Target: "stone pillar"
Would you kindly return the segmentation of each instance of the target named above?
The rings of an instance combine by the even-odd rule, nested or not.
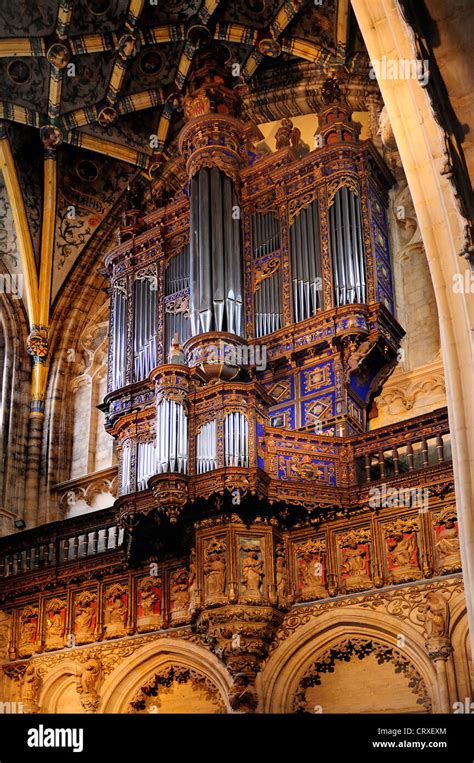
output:
[[[440,173],[446,159],[442,152],[446,137],[435,119],[428,95],[417,80],[404,78],[390,79],[379,77],[378,82],[391,123],[419,223],[435,292],[440,323],[441,345],[446,374],[448,406],[453,447],[453,465],[459,518],[461,549],[470,631],[474,652],[474,606],[472,592],[474,588],[474,530],[472,470],[474,443],[472,436],[472,359],[469,315],[472,310],[472,301],[466,289],[454,289],[455,282],[464,283],[469,279],[468,262],[461,256],[465,251],[466,221],[460,212],[449,177]],[[371,60],[381,62],[383,58],[414,60],[416,55],[413,31],[403,19],[398,4],[391,0],[351,0],[355,15]]]

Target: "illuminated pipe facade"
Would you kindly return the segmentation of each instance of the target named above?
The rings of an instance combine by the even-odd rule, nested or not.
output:
[[[365,259],[362,235],[362,225],[359,199],[357,195],[346,187],[342,187],[335,195],[329,214],[330,224],[331,257],[334,288],[334,298],[336,306],[358,303],[364,303],[366,299],[366,280]]]
[[[316,200],[308,206],[302,209],[290,229],[293,312],[294,321],[298,322],[314,316],[322,307],[322,282],[319,217],[318,204]]]
[[[216,428],[216,421],[212,420],[202,425],[199,429],[196,438],[196,473],[201,474],[213,470],[217,468],[217,451]]]
[[[247,467],[249,459],[248,442],[248,424],[246,416],[240,412],[235,412],[226,414],[224,424],[224,443],[225,467]]]
[[[151,276],[139,276],[135,277],[134,288],[134,381],[139,381],[146,378],[150,372],[156,365],[156,335],[157,313],[157,286],[156,279]]]
[[[171,399],[163,397],[157,407],[157,418],[156,422],[157,432],[157,449],[156,470],[158,474],[170,472],[187,473],[188,463],[188,442],[187,417],[183,405]]]

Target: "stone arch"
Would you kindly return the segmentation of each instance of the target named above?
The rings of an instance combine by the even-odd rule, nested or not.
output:
[[[456,687],[453,687],[452,693],[456,700],[462,701],[466,698],[474,698],[474,676],[472,664],[469,629],[468,624],[466,604],[462,596],[456,603],[451,605],[451,613],[450,634],[451,644],[453,649],[452,656],[454,667]]]
[[[76,690],[76,675],[77,663],[70,659],[66,659],[61,661],[43,675],[43,682],[39,698],[39,703],[40,711],[50,714],[65,713],[77,713],[83,712],[79,695]]]
[[[105,247],[91,248],[86,251],[74,268],[69,279],[64,285],[54,305],[50,329],[51,345],[51,359],[46,398],[42,465],[47,472],[40,488],[39,514],[35,519],[35,525],[62,518],[60,496],[52,489],[53,485],[67,481],[71,478],[73,430],[75,418],[74,403],[75,395],[70,392],[73,381],[82,372],[81,361],[84,353],[83,341],[87,335],[88,328],[96,322],[106,322],[108,311],[108,298],[103,289],[104,279],[98,269],[103,260]],[[97,358],[92,357],[94,376],[101,370],[97,365]],[[93,459],[87,459],[87,467],[83,476],[88,473],[89,466],[94,470]],[[102,364],[105,369],[107,360],[105,356]],[[111,448],[111,464],[115,459]],[[97,388],[93,399],[99,398]],[[103,347],[95,348],[102,353]],[[93,415],[100,416],[95,409]],[[112,497],[106,505],[114,501]],[[97,508],[105,508],[101,503]],[[89,508],[84,504],[84,511]]]
[[[261,710],[267,713],[286,713],[295,711],[295,700],[301,681],[312,665],[323,659],[331,661],[331,650],[347,649],[347,642],[351,641],[358,645],[354,651],[367,649],[379,655],[382,660],[392,662],[394,671],[406,673],[407,687],[410,681],[419,692],[419,697],[426,703],[420,709],[429,705],[433,712],[439,711],[436,672],[426,651],[422,635],[407,622],[384,612],[383,620],[377,612],[361,612],[360,608],[350,607],[339,611],[332,610],[319,614],[317,618],[302,616],[302,624],[272,654],[264,670],[257,680],[258,691],[261,698]],[[372,641],[372,646],[363,646]],[[355,706],[353,712],[359,712]],[[403,647],[397,646],[401,642]]]
[[[221,708],[220,712],[229,712],[228,693],[232,684],[231,676],[214,655],[202,647],[179,639],[165,639],[148,643],[139,649],[131,656],[121,661],[119,667],[106,677],[101,690],[101,704],[98,712],[107,713],[124,713],[138,711],[129,705],[139,698],[142,688],[158,676],[157,685],[166,685],[166,681],[181,680],[202,681],[204,688],[216,692],[216,698]],[[185,670],[190,673],[185,675]]]
[[[21,517],[17,512],[24,504],[25,477],[26,473],[25,455],[28,427],[30,372],[30,360],[26,352],[26,342],[28,334],[27,322],[21,300],[2,292],[0,296],[0,478],[0,535],[14,532],[14,520]]]

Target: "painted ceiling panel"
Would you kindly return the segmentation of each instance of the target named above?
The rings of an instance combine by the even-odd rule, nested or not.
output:
[[[219,21],[224,22],[231,22],[243,24],[256,28],[264,28],[271,20],[282,3],[274,0],[239,0],[238,2],[226,3],[222,3],[222,7],[219,10]]]
[[[59,159],[58,173],[62,180],[58,196],[53,278],[53,300],[61,286],[71,266],[80,254],[136,173],[135,168],[114,160],[96,155],[86,151],[77,152],[69,147],[65,147]]]
[[[146,3],[143,9],[141,20],[144,26],[150,26],[179,23],[183,23],[196,14],[202,4],[200,0],[158,0],[158,5],[153,5]]]
[[[44,0],[34,2],[30,0],[0,0],[0,27],[2,37],[16,37],[25,35],[34,36],[43,36],[50,35],[54,30],[58,4],[58,0]]]
[[[21,57],[10,58],[0,58],[0,99],[33,109],[42,113],[46,113],[48,98],[49,65],[45,58]]]
[[[17,241],[11,209],[2,173],[0,173],[0,272],[17,273],[21,272],[21,268]]]
[[[109,32],[121,29],[124,25],[128,4],[128,0],[76,0],[71,21],[70,34],[74,35],[91,34],[97,32]]]
[[[39,266],[41,241],[43,185],[43,165],[42,146],[37,131],[33,128],[22,125],[10,124],[8,128],[8,133],[20,183],[23,193],[24,202],[34,251],[37,270]]]
[[[115,58],[114,52],[109,51],[104,53],[78,55],[74,57],[75,71],[74,76],[63,75],[63,84],[61,108],[61,113],[86,106],[90,106],[100,101],[105,97]]]
[[[178,43],[162,44],[152,47],[148,46],[143,48],[126,73],[122,90],[124,95],[155,87],[171,84],[175,77],[179,60],[184,46],[184,42]]]
[[[105,137],[112,142],[120,145],[125,143],[130,147],[151,155],[153,151],[150,144],[150,135],[156,133],[159,118],[159,114],[157,110],[148,110],[124,116],[114,124],[109,127],[105,130],[96,123],[82,128],[79,132],[100,137]]]
[[[326,0],[320,5],[315,5],[313,13],[299,14],[290,24],[285,31],[285,36],[289,35],[309,41],[314,42],[332,52],[336,52],[336,32],[337,28],[336,13],[336,0]]]

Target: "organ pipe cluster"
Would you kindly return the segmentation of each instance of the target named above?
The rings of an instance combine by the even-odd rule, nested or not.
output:
[[[234,219],[233,208],[238,209],[238,199],[233,190],[231,179],[215,167],[200,169],[191,179],[190,210],[190,259],[189,263],[190,285],[190,316],[192,336],[213,331],[227,331],[241,336],[242,331],[242,275],[239,219]]]
[[[362,233],[362,228],[359,198],[346,187],[342,187],[335,195],[333,204],[330,209],[330,230],[335,306],[357,303],[364,303],[366,299],[366,287],[365,260]]]
[[[317,201],[313,201],[308,207],[302,209],[290,229],[293,309],[293,316],[296,323],[315,315],[317,311],[321,309],[322,286],[320,245],[319,236],[319,214]]]
[[[139,381],[147,377],[156,364],[157,298],[157,279],[151,276],[137,276],[134,282],[134,381]]]

